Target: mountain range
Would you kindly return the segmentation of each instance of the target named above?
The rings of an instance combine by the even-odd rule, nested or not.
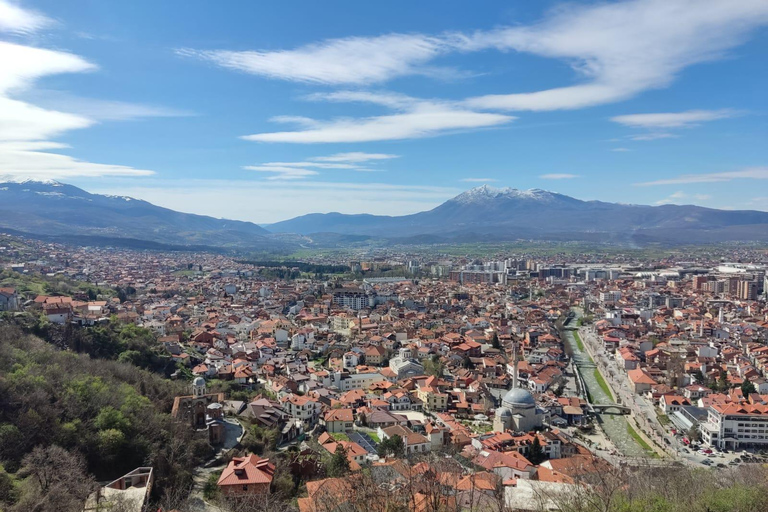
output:
[[[68,240],[85,244],[109,243],[141,247],[264,249],[288,249],[300,246],[337,246],[381,238],[400,243],[446,243],[476,241],[507,241],[516,239],[607,242],[642,245],[650,243],[675,244],[732,241],[768,241],[768,212],[719,210],[690,205],[632,205],[595,201],[584,201],[561,194],[537,189],[524,191],[510,188],[500,189],[484,186],[471,189],[430,210],[403,216],[358,215],[335,213],[305,215],[262,227],[252,223],[178,212],[129,197],[92,194],[73,186],[54,181],[10,180],[0,178],[0,229],[34,236]]]
[[[0,228],[19,233],[54,238],[69,239],[87,244],[114,240],[120,244],[148,247],[157,246],[256,247],[274,245],[268,231],[253,223],[218,219],[211,217],[178,212],[129,197],[92,194],[74,186],[51,180],[38,181],[29,179],[21,180],[0,179]]]
[[[348,215],[337,213],[311,214],[265,226],[274,233],[295,233],[308,235],[321,232],[394,238],[445,240],[507,240],[520,238],[529,239],[608,241],[625,242],[661,242],[706,243],[730,240],[768,240],[768,212],[719,210],[690,205],[666,205],[656,206],[620,204],[597,201],[583,201],[561,194],[538,189],[526,190],[481,186],[467,191],[430,210],[403,216]]]

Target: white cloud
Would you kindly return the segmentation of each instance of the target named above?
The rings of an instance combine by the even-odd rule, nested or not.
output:
[[[327,156],[310,158],[309,160],[323,162],[351,162],[360,163],[375,160],[384,160],[396,158],[400,155],[376,153],[352,152],[348,152],[346,153],[339,153]]]
[[[396,185],[385,183],[364,184],[341,182],[299,181],[293,182],[261,181],[191,180],[182,182],[162,180],[147,180],[138,185],[133,183],[117,186],[112,182],[103,185],[97,184],[89,188],[90,192],[132,196],[175,210],[262,223],[270,223],[309,213],[341,212],[350,214],[367,213],[383,215],[403,215],[430,209],[459,194],[462,190],[450,187]]]
[[[23,9],[12,3],[5,0],[0,0],[0,32],[7,32],[19,34],[25,34],[34,32],[52,23],[50,19],[34,11]]]
[[[333,155],[310,158],[306,160],[297,162],[268,162],[256,165],[243,167],[247,170],[271,173],[275,173],[266,179],[273,180],[297,180],[302,178],[320,174],[315,169],[340,170],[347,170],[357,172],[372,172],[380,170],[360,166],[361,163],[369,162],[373,163],[378,160],[385,160],[399,157],[397,155],[355,152],[339,153]]]
[[[691,197],[696,200],[702,202],[711,199],[711,195],[705,194],[697,194],[689,195],[682,191],[678,191],[669,195],[668,197],[655,202],[656,205],[671,204],[680,204],[682,199],[685,199]]]
[[[452,42],[444,37],[432,37],[423,35],[391,34],[372,38],[354,37],[327,40],[303,46],[293,50],[263,51],[204,51],[184,49],[176,51],[182,55],[202,58],[224,67],[276,79],[336,85],[345,84],[370,84],[384,81],[395,77],[414,74],[438,74],[446,71],[431,69],[422,65],[452,49]]]
[[[178,50],[180,54],[206,59],[221,66],[271,78],[330,85],[367,85],[413,74],[436,74],[429,62],[445,54],[477,52],[492,49],[504,52],[516,51],[569,62],[583,83],[530,92],[495,94],[472,98],[459,102],[423,101],[392,93],[374,93],[363,91],[340,91],[310,96],[325,101],[361,101],[378,104],[398,112],[397,114],[354,119],[346,118],[318,120],[301,116],[277,117],[272,121],[295,123],[302,129],[250,135],[245,139],[264,142],[307,143],[361,142],[405,139],[439,135],[447,132],[501,125],[513,120],[496,114],[485,114],[477,110],[513,110],[543,111],[582,108],[625,100],[647,90],[667,87],[687,66],[719,58],[746,39],[752,30],[768,22],[768,3],[763,0],[741,0],[737,2],[713,0],[631,0],[621,2],[562,6],[554,10],[539,23],[494,29],[466,34],[454,32],[435,35],[409,34],[391,34],[375,37],[354,37],[326,40],[289,50],[263,51],[224,51]],[[659,133],[636,136],[633,140],[648,140],[672,136]]]
[[[726,182],[738,179],[768,180],[768,167],[752,167],[736,171],[702,174],[689,174],[683,175],[673,178],[656,180],[647,182],[636,183],[637,186],[646,186],[669,185],[699,183],[709,183]]]
[[[461,182],[480,183],[493,182],[497,182],[498,180],[497,179],[489,178],[465,178],[460,180]]]
[[[183,117],[196,115],[192,112],[161,106],[81,97],[60,91],[36,88],[23,93],[19,98],[25,101],[47,109],[60,110],[96,121],[117,121],[134,120],[155,117]]]
[[[551,180],[571,179],[578,178],[579,175],[564,173],[552,173],[550,174],[544,174],[539,176],[540,179]]]
[[[630,127],[652,129],[689,128],[700,124],[704,122],[733,117],[740,114],[738,111],[730,109],[720,109],[718,110],[691,110],[683,112],[671,113],[653,113],[624,115],[612,117],[611,121]],[[653,134],[658,136],[663,134]]]
[[[147,176],[154,172],[120,165],[93,163],[49,151],[64,149],[68,146],[49,140],[68,131],[92,126],[97,120],[81,113],[60,111],[19,98],[31,92],[36,80],[47,76],[65,73],[81,73],[95,70],[97,66],[78,56],[70,53],[39,48],[4,41],[0,42],[0,175],[40,178],[68,178],[82,176]],[[0,31],[11,32],[23,35],[32,33],[48,25],[50,20],[39,14],[18,7],[5,1],[0,0]],[[114,103],[109,106],[116,110],[121,104]]]
[[[615,152],[628,152],[632,151],[631,149],[624,147],[616,147],[618,148],[614,148],[610,149],[610,151]]]
[[[0,175],[46,179],[51,178],[62,179],[78,177],[117,176],[146,176],[154,174],[154,171],[138,169],[126,166],[94,163],[81,160],[65,155],[47,152],[49,150],[66,148],[66,145],[53,142],[35,141],[31,142],[15,141],[13,142],[0,142]]]
[[[510,122],[516,118],[507,115],[478,112],[460,106],[453,103],[424,100],[386,93],[376,93],[343,91],[324,95],[314,95],[312,99],[327,99],[333,101],[363,101],[377,104],[394,109],[399,113],[358,119],[340,118],[323,121],[302,119],[301,130],[265,133],[243,136],[245,140],[264,142],[305,143],[348,143],[408,139],[434,136],[450,132],[496,126]],[[283,117],[277,121],[286,121]]]
[[[559,8],[547,19],[538,25],[503,28],[488,32],[479,32],[466,39],[464,50],[492,48],[530,53],[544,57],[569,61],[576,72],[586,79],[586,83],[527,93],[489,95],[471,99],[468,104],[478,108],[539,111],[581,108],[624,100],[646,90],[667,87],[679,72],[690,65],[722,57],[725,52],[743,42],[752,30],[768,22],[768,3],[763,0],[743,0],[735,2],[724,2],[720,0],[636,0],[614,3],[601,3],[593,5],[574,5]]]
[[[675,138],[679,136],[671,133],[662,132],[652,133],[634,135],[629,137],[630,140],[641,141],[649,141],[670,138]]]
[[[313,170],[281,165],[274,165],[264,164],[266,165],[244,166],[243,169],[252,171],[268,173],[274,173],[265,179],[269,180],[299,180],[311,176],[318,175],[319,173]]]

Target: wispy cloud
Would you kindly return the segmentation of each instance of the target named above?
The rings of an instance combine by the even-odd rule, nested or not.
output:
[[[309,160],[323,162],[352,162],[359,163],[378,160],[385,160],[399,158],[400,155],[376,153],[352,152],[345,153],[339,153],[327,156],[310,158]]]
[[[290,50],[268,51],[237,51],[181,49],[176,52],[181,55],[201,58],[230,69],[277,79],[335,85],[350,84],[356,85],[377,83],[400,76],[416,74],[442,74],[446,71],[423,66],[436,57],[451,50],[454,45],[450,39],[416,34],[391,34],[372,38],[352,37],[326,40]]]
[[[671,113],[652,113],[624,115],[612,117],[611,121],[627,126],[637,128],[655,129],[688,128],[699,125],[704,122],[733,117],[741,114],[739,111],[731,109],[721,109],[717,110],[691,110],[683,112]],[[654,134],[657,135],[670,135],[668,134]]]
[[[52,20],[37,12],[28,9],[24,9],[16,5],[5,0],[0,0],[0,32],[7,32],[19,34],[26,34],[35,32],[51,24]]]
[[[47,109],[60,110],[73,114],[89,118],[94,121],[122,121],[161,117],[181,117],[194,116],[194,112],[165,107],[164,106],[80,97],[66,92],[46,89],[34,89],[21,94],[21,99]]]
[[[656,133],[651,133],[634,135],[629,137],[630,140],[641,141],[649,141],[670,138],[675,138],[679,136],[671,133],[661,132]]]
[[[513,116],[491,113],[477,112],[450,102],[423,100],[401,95],[382,93],[340,92],[322,95],[314,95],[312,99],[335,101],[358,101],[378,104],[393,109],[397,113],[357,119],[341,118],[321,121],[303,119],[299,130],[255,134],[241,137],[246,140],[263,142],[304,143],[349,143],[407,139],[429,137],[451,132],[497,126],[508,123],[515,119]],[[284,123],[285,118],[272,119]]]
[[[656,205],[671,204],[680,204],[683,199],[691,198],[701,202],[711,199],[711,195],[705,194],[688,194],[682,191],[678,191],[671,194],[666,198],[659,200],[655,202]]]
[[[722,57],[726,51],[742,43],[753,29],[768,23],[768,3],[761,0],[726,2],[715,0],[636,0],[623,2],[586,5],[574,4],[559,8],[547,19],[536,25],[507,28],[477,33],[467,38],[464,49],[468,51],[489,48],[518,51],[570,62],[576,73],[586,79],[586,83],[526,93],[489,95],[471,99],[468,104],[479,108],[538,111],[581,108],[626,100],[644,91],[668,86],[682,69],[694,64]]]
[[[79,56],[70,53],[45,49],[0,40],[0,62],[2,66],[0,73],[0,175],[46,178],[63,178],[83,176],[146,176],[154,172],[120,165],[92,163],[50,151],[66,149],[65,145],[50,140],[68,131],[90,127],[98,121],[94,118],[75,112],[62,111],[22,99],[33,90],[35,81],[43,77],[65,73],[79,73],[95,71],[97,66]],[[0,31],[23,36],[30,35],[51,24],[50,20],[41,14],[21,8],[4,0],[0,0]]]
[[[628,152],[632,151],[631,149],[624,147],[616,147],[618,148],[614,148],[610,149],[610,151],[615,152]]]
[[[709,183],[726,182],[739,179],[768,180],[768,167],[752,167],[737,171],[733,171],[717,173],[697,174],[687,174],[672,178],[656,180],[647,182],[636,183],[635,186],[647,186],[670,185],[700,183]]]
[[[261,172],[272,173],[267,180],[296,180],[311,176],[321,174],[314,169],[345,170],[356,172],[373,172],[382,170],[359,165],[368,162],[374,164],[378,161],[386,160],[399,157],[398,155],[355,152],[350,152],[310,158],[306,160],[297,162],[271,162],[243,167],[247,170]]]
[[[574,179],[580,176],[575,174],[561,173],[552,173],[550,174],[544,174],[539,176],[540,179],[551,180]]]
[[[472,108],[537,111],[581,108],[624,100],[647,90],[668,86],[682,69],[694,64],[722,57],[726,51],[742,43],[752,30],[768,22],[768,5],[762,0],[723,2],[719,0],[631,0],[623,2],[560,6],[539,23],[470,33],[414,34],[389,34],[376,37],[353,37],[325,40],[293,49],[272,51],[178,50],[179,54],[205,59],[221,66],[271,78],[331,85],[361,85],[379,83],[402,76],[445,72],[430,66],[432,60],[452,52],[466,53],[494,49],[504,52],[517,51],[569,62],[576,73],[585,79],[585,83],[531,92],[494,94],[470,99],[467,104]]]
[[[500,180],[489,178],[465,178],[460,180],[461,182],[478,183],[496,182]]]

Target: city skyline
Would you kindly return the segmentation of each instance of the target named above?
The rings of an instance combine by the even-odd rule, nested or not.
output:
[[[758,1],[733,3],[636,1],[603,4],[547,2],[512,7],[491,1],[473,6],[454,3],[384,6],[351,3],[333,9],[311,3],[290,6],[233,3],[217,10],[203,3],[137,2],[105,6],[88,2],[0,1],[0,58],[7,66],[0,79],[0,175],[52,178],[98,193],[128,195],[181,211],[266,223],[315,212],[365,213],[399,215],[427,210],[473,186],[540,188],[587,200],[647,204],[694,204],[715,208],[768,210],[768,197],[761,191],[767,177],[764,56],[768,5]]]

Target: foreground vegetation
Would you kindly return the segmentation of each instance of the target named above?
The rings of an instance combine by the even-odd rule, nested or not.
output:
[[[183,392],[183,386],[123,361],[108,361],[60,350],[38,338],[24,333],[17,327],[2,325],[0,329],[0,460],[3,468],[0,472],[0,509],[11,511],[79,511],[76,501],[95,488],[95,481],[111,480],[141,465],[153,465],[156,473],[155,498],[180,494],[188,490],[192,482],[192,470],[211,453],[208,442],[194,439],[190,430],[177,424],[169,415],[174,396]],[[55,474],[40,478],[40,465],[56,466]]]

